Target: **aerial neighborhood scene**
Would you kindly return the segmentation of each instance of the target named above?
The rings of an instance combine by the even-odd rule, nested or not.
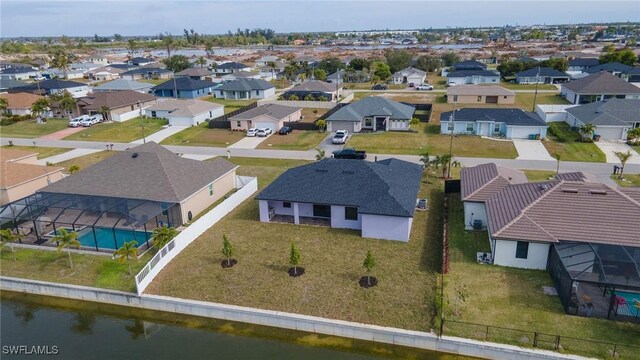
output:
[[[103,359],[640,359],[640,2],[458,1],[205,1],[7,0],[0,2],[0,338],[2,359],[36,358]]]

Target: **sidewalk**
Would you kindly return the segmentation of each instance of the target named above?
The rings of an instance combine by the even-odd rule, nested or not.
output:
[[[147,142],[153,141],[159,143],[165,139],[191,126],[167,126],[167,127],[155,133],[145,137],[145,139],[139,139],[132,142],[129,144],[142,144],[146,141]]]
[[[45,165],[49,162],[54,164],[82,156],[91,154],[96,153],[103,150],[89,149],[73,149],[73,150],[57,155],[42,159],[36,161],[41,165]]]

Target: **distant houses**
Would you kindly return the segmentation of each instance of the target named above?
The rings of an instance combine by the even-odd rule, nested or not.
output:
[[[640,99],[640,88],[635,86],[624,80],[606,71],[600,71],[600,72],[578,79],[566,83],[562,85],[560,94],[573,104],[582,104],[614,98],[625,99]]]
[[[171,97],[192,99],[213,94],[213,90],[215,85],[213,82],[205,80],[196,80],[186,77],[180,77],[171,79],[156,86],[152,89],[155,95],[161,97]]]
[[[515,103],[516,92],[496,85],[460,85],[447,88],[447,103],[474,104],[511,104]]]
[[[404,104],[383,97],[375,96],[370,96],[349,104],[341,108],[326,119],[328,131],[345,130],[354,133],[365,131],[410,131],[409,124],[415,111],[415,107]]]
[[[261,99],[267,98],[275,95],[275,86],[267,81],[260,79],[254,79],[240,78],[221,85],[215,89],[215,94],[218,98],[238,100]]]

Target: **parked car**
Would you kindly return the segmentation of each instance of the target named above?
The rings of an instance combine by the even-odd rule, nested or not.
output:
[[[255,136],[262,137],[266,137],[268,135],[265,128],[261,128],[256,130]]]
[[[70,120],[68,126],[71,127],[77,127],[82,126],[82,121],[87,119],[90,117],[87,115],[81,115],[77,117]]]
[[[289,127],[285,126],[281,128],[278,133],[281,135],[286,135],[292,132],[293,129]]]
[[[346,130],[337,130],[335,134],[332,139],[332,144],[345,144],[348,138],[348,131]]]
[[[86,127],[90,127],[96,123],[92,117],[88,117],[80,121],[81,126]]]
[[[95,114],[90,117],[94,120],[94,123],[99,123],[103,122],[104,119],[102,114]]]
[[[248,128],[246,135],[249,137],[255,137],[258,130],[259,129],[254,128],[250,128],[249,130]]]
[[[263,130],[266,134],[270,134],[274,131],[270,128],[262,128],[258,130]]]
[[[415,83],[411,82],[412,83],[408,83],[408,87],[412,88],[413,87],[415,86]]]
[[[332,152],[332,157],[338,159],[365,159],[366,157],[366,152],[364,151],[357,151],[353,148],[346,148],[342,150],[337,150]]]
[[[372,90],[387,90],[387,85],[383,84],[377,84],[372,87]]]
[[[433,86],[432,86],[428,84],[422,84],[420,85],[415,87],[416,90],[433,90]]]

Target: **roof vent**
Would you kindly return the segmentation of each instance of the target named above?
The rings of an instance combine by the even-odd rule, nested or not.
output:
[[[546,191],[548,188],[547,184],[541,184],[540,183],[539,188],[541,191]]]
[[[599,195],[606,195],[607,193],[608,192],[604,189],[590,189],[589,192],[590,194]]]
[[[354,174],[354,171],[348,170],[343,170],[342,173],[345,174]]]
[[[138,152],[134,153],[130,156],[133,158],[137,158],[138,157],[138,153],[136,153]]]
[[[562,192],[567,193],[578,193],[578,189],[576,188],[564,188],[563,187]]]
[[[328,169],[316,169],[316,172],[323,173],[327,173],[328,171]]]

